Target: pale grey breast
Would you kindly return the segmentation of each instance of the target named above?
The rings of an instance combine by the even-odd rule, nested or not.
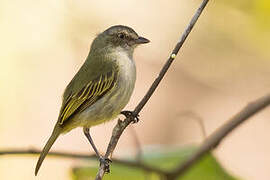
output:
[[[117,117],[117,116],[126,105],[129,101],[131,96],[134,89],[136,78],[136,67],[132,57],[128,55],[126,51],[117,49],[117,50],[113,52],[110,56],[115,63],[119,66],[119,72],[117,80],[115,86],[109,93],[105,95],[99,100],[79,115],[82,121],[80,126],[84,126],[90,127],[101,123],[107,121],[111,120]]]

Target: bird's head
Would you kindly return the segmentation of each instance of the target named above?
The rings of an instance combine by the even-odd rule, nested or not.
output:
[[[104,49],[108,50],[108,48],[112,49],[123,49],[123,50],[128,52],[129,53],[133,53],[134,50],[138,45],[151,42],[149,40],[145,38],[140,36],[131,28],[126,26],[121,25],[117,25],[109,28],[103,32],[98,35],[93,42],[92,47],[92,49]]]

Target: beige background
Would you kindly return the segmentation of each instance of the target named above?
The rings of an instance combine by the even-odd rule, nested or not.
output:
[[[174,0],[170,1],[143,0],[131,1],[90,1],[50,0],[46,1],[34,0],[15,1],[1,0],[0,5],[0,123],[0,149],[13,148],[42,148],[50,133],[57,117],[61,102],[61,95],[66,85],[79,68],[87,55],[91,42],[96,34],[113,25],[120,24],[131,26],[141,35],[150,39],[151,43],[138,48],[135,53],[138,74],[136,88],[127,109],[132,109],[143,96],[154,79],[201,1]],[[188,144],[200,143],[203,137],[197,124],[191,118],[179,116],[182,112],[194,112],[203,119],[208,135],[249,102],[269,92],[270,88],[270,51],[269,53],[270,41],[269,2],[262,0],[255,1],[249,0],[236,3],[211,1],[158,89],[141,113],[141,121],[134,126],[144,147],[160,145],[166,148]],[[255,180],[267,180],[270,176],[270,139],[270,112],[268,108],[245,123],[225,139],[215,152],[220,162],[233,174],[244,179]],[[86,161],[54,158],[46,158],[37,178],[33,176],[37,156],[2,156],[0,160],[0,179],[33,179],[37,180],[70,179],[70,167],[90,163]],[[62,150],[68,152],[93,152],[80,128],[59,138],[53,147],[54,150]],[[115,121],[92,128],[92,133],[98,148],[104,152]],[[130,129],[122,136],[114,156],[134,155],[135,148]]]

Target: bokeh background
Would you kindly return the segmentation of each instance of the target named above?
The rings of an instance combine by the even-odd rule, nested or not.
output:
[[[134,108],[155,78],[201,1],[175,0],[168,1],[144,0],[91,1],[51,0],[44,1],[36,0],[0,0],[0,149],[15,148],[42,148],[47,140],[56,121],[61,103],[61,96],[65,87],[85,60],[91,43],[96,34],[115,24],[124,24],[132,27],[141,35],[150,39],[151,43],[139,47],[135,52],[138,76],[135,90],[131,100],[126,109]],[[133,126],[143,147],[159,146],[167,148],[189,144],[198,144],[204,139],[198,124],[189,116],[182,116],[182,114],[194,113],[203,119],[207,134],[211,133],[249,102],[269,92],[270,88],[270,2],[266,0],[228,0],[226,1],[210,1],[207,7],[180,52],[168,73],[159,87],[141,113],[141,122]],[[254,180],[267,180],[270,176],[270,121],[270,110],[266,109],[239,127],[225,139],[214,153],[222,165],[232,174],[243,179]],[[34,177],[34,169],[38,156],[1,156],[0,161],[0,179],[54,180],[70,179],[70,167],[90,163],[87,161],[47,157],[40,171],[38,177]],[[80,128],[58,138],[52,149],[67,152],[93,152]],[[136,152],[136,146],[130,128],[122,136],[114,154],[116,157],[133,156]],[[104,152],[108,142],[115,121],[92,128],[93,137],[99,149]]]

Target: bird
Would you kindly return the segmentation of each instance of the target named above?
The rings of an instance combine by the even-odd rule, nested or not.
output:
[[[96,36],[91,45],[89,53],[85,61],[68,85],[65,89],[62,99],[62,104],[57,121],[53,129],[52,133],[42,151],[37,162],[35,170],[35,175],[37,175],[43,161],[54,143],[59,136],[68,132],[77,127],[82,127],[84,133],[99,159],[103,159],[96,147],[90,134],[90,127],[115,119],[120,113],[127,115],[130,111],[121,111],[129,101],[135,86],[136,76],[136,66],[133,57],[134,50],[138,45],[151,42],[149,40],[139,35],[130,27],[122,25],[114,25]]]

